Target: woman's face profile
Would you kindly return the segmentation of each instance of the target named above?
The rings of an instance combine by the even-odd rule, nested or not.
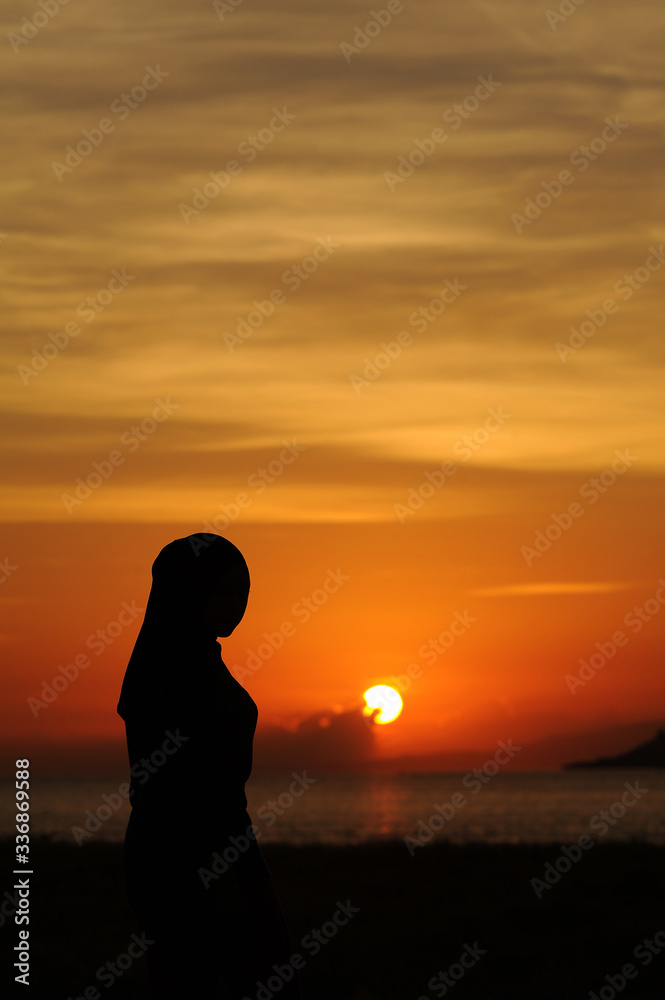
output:
[[[215,636],[227,637],[231,634],[244,616],[248,601],[250,586],[249,572],[245,566],[240,565],[226,572],[219,580],[204,606],[203,613],[203,622],[207,630],[212,630]]]

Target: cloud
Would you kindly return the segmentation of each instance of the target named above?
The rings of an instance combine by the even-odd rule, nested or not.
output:
[[[543,11],[521,0],[453,6],[425,0],[410,5],[349,65],[338,48],[366,15],[353,1],[328,8],[247,0],[221,22],[211,4],[147,3],[138,9],[124,1],[84,10],[69,4],[4,66],[4,105],[12,104],[6,140],[14,152],[3,183],[7,212],[0,253],[7,272],[5,362],[0,381],[7,418],[26,458],[11,454],[12,507],[44,513],[48,505],[29,490],[40,480],[66,480],[102,454],[122,424],[168,391],[182,404],[176,421],[139,454],[133,476],[143,485],[176,477],[196,491],[243,477],[235,458],[245,449],[248,464],[277,437],[296,436],[317,448],[293,479],[317,465],[332,508],[354,507],[372,472],[383,482],[385,458],[431,466],[493,406],[504,405],[515,417],[481,461],[503,468],[590,468],[629,442],[645,467],[663,468],[652,415],[659,400],[663,360],[656,317],[661,275],[656,273],[612,314],[564,366],[554,348],[607,299],[622,276],[642,266],[650,246],[665,237],[652,212],[659,196],[663,69],[652,1],[639,3],[629,24],[619,0],[604,5],[602,21],[585,5],[557,32],[550,31]],[[630,127],[520,236],[509,220],[599,132],[607,116],[623,117]],[[126,267],[137,277],[28,387],[16,372],[76,315],[79,304],[107,284],[111,269]],[[177,209],[238,153],[238,144],[265,125],[277,105],[297,115],[188,226]],[[145,73],[146,65],[159,65],[169,75],[60,183],[51,168]],[[283,274],[329,234],[341,246],[232,354],[223,339],[273,289],[284,291]],[[359,397],[348,381],[404,329],[414,334],[413,344]],[[449,138],[391,193],[384,175],[443,123]],[[420,334],[408,320],[456,276],[469,287],[460,300]],[[500,86],[455,129],[441,117],[491,73]],[[155,502],[119,495],[99,516],[121,517]],[[161,516],[180,517],[187,498],[160,503]],[[4,33],[20,26],[23,9],[6,9]],[[224,456],[223,470],[203,459]]]
[[[361,709],[338,712],[329,711],[316,713],[304,719],[293,733],[282,727],[259,728],[254,741],[254,761],[256,767],[292,768],[297,767],[306,767],[343,770],[349,767],[362,767],[363,763],[371,763],[374,758],[374,733],[371,719],[363,715]]]
[[[528,584],[518,584],[476,589],[469,592],[470,596],[486,597],[537,596],[550,596],[576,594],[599,594],[639,588],[640,584],[633,582],[617,582],[607,581],[579,582],[544,582]]]

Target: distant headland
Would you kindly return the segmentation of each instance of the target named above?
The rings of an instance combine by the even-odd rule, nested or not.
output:
[[[654,737],[632,749],[610,757],[601,757],[594,760],[573,762],[564,764],[564,768],[616,768],[631,767],[660,768],[665,767],[665,729],[659,729]]]

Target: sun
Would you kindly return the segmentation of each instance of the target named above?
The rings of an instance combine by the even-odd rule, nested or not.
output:
[[[371,715],[374,710],[379,709],[378,713],[374,715],[374,722],[381,725],[394,721],[401,713],[403,706],[403,701],[398,691],[387,685],[378,685],[370,688],[363,694],[367,705],[363,710],[364,715]]]

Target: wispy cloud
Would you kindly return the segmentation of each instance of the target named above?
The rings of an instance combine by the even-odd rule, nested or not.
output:
[[[221,22],[211,4],[101,2],[92,10],[66,4],[27,46],[3,60],[6,142],[14,151],[2,184],[6,204],[0,260],[5,269],[5,362],[0,374],[3,402],[26,453],[23,485],[15,476],[11,503],[35,509],[33,459],[54,420],[76,424],[58,444],[66,452],[78,435],[89,439],[91,453],[104,449],[111,429],[159,394],[172,392],[192,429],[187,450],[207,450],[210,437],[219,434],[226,454],[286,433],[335,450],[335,461],[365,478],[353,456],[362,453],[369,467],[385,458],[440,462],[450,441],[474,426],[488,406],[505,405],[514,421],[482,460],[496,469],[601,469],[605,455],[628,443],[640,453],[641,468],[663,470],[662,447],[652,424],[662,385],[662,346],[656,320],[663,276],[658,274],[612,315],[565,367],[553,348],[644,261],[649,246],[665,239],[659,222],[664,70],[655,25],[664,15],[653,0],[641,0],[627,19],[624,4],[583,5],[561,29],[552,32],[542,10],[523,0],[456,5],[424,0],[414,3],[350,65],[338,49],[360,21],[357,2],[327,8],[249,0]],[[435,297],[444,280],[458,278],[469,287],[457,306],[431,324],[363,399],[350,396],[348,377],[410,325],[410,317]],[[630,127],[520,236],[509,220],[598,133],[607,115],[623,117]],[[76,316],[80,303],[103,288],[112,269],[126,266],[137,278],[27,387],[16,372]],[[283,274],[329,235],[341,247],[231,356],[223,338],[261,300],[283,286]],[[61,183],[51,166],[110,115],[113,102],[140,84],[149,65],[169,74],[121,120]],[[258,136],[255,156],[188,226],[177,208],[235,157],[248,136]],[[383,174],[436,127],[447,129],[448,139],[393,193]],[[481,73],[501,82],[496,92],[455,128],[441,116],[473,93]],[[144,474],[168,479],[174,462],[191,471],[174,424],[155,467],[142,455]],[[287,130],[261,147],[259,134],[276,106],[296,115]],[[184,497],[160,492],[161,517],[178,516]],[[17,31],[23,11],[6,8],[3,32]],[[205,488],[205,471],[192,473],[190,499]],[[332,486],[331,508],[356,502]],[[145,482],[137,482],[134,503],[147,509]],[[117,515],[125,518],[133,503],[128,495]],[[299,494],[304,517],[311,500]]]
[[[640,586],[639,582],[624,581],[620,582],[601,581],[577,582],[546,582],[527,584],[517,584],[475,589],[469,592],[470,596],[487,597],[555,596],[560,595],[589,594],[600,594],[635,589]]]

